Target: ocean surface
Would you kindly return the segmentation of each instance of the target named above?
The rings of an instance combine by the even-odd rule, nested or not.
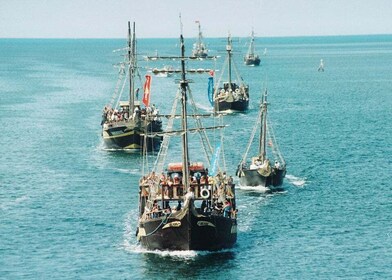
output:
[[[138,207],[138,181],[143,171],[143,158],[137,153],[107,151],[103,147],[100,124],[102,109],[110,100],[117,82],[117,69],[113,66],[122,60],[122,52],[112,52],[126,46],[126,40],[0,39],[0,117],[2,130],[0,137],[0,279],[337,279],[392,279],[392,35],[374,36],[256,38],[256,49],[262,56],[261,67],[246,67],[241,60],[247,49],[248,38],[234,39],[234,59],[240,74],[250,87],[250,110],[246,113],[225,116],[224,148],[227,170],[233,175],[246,147],[257,110],[263,88],[268,87],[269,116],[288,170],[283,193],[265,194],[261,190],[237,187],[238,223],[238,240],[234,249],[217,252],[149,252],[140,247],[135,237]],[[168,114],[177,90],[176,77],[160,78],[153,76],[151,101],[164,113]],[[160,55],[179,55],[179,39],[140,39],[137,46],[140,54],[153,55],[157,49]],[[201,112],[212,112],[207,97],[207,74],[190,75],[192,94]],[[222,56],[217,61],[187,62],[187,68],[221,68],[224,60],[225,39],[207,39],[211,54]],[[168,64],[179,68],[179,61],[144,62],[140,57],[141,77],[150,69]],[[202,154],[196,138],[190,138],[192,154]],[[186,50],[189,54],[195,38],[186,38]],[[321,58],[324,62],[325,72],[317,72]],[[157,155],[150,154],[148,160],[152,163]],[[173,149],[173,157],[179,154]]]

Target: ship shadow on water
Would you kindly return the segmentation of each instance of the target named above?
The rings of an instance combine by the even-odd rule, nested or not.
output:
[[[206,276],[206,273],[213,274],[228,271],[235,265],[236,253],[231,250],[224,250],[213,252],[205,251],[170,251],[162,251],[160,252],[156,251],[143,254],[145,264],[143,273],[144,277],[152,277],[153,280],[159,275],[165,275],[165,279],[178,279],[179,276],[182,279]]]

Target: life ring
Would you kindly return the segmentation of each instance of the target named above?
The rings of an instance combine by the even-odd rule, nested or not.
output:
[[[201,197],[205,199],[207,199],[210,195],[210,193],[208,189],[202,189],[200,193]]]

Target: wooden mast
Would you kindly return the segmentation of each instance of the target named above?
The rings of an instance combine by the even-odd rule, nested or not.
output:
[[[182,112],[181,111],[182,117],[182,127],[183,133],[182,137],[183,159],[183,184],[186,192],[188,190],[189,184],[189,159],[188,146],[187,111],[187,98],[186,91],[188,84],[186,79],[185,62],[185,48],[183,35],[181,34],[180,38],[181,48],[181,79],[180,84],[181,90]]]
[[[266,89],[263,96],[262,100],[261,109],[262,110],[261,117],[261,123],[260,138],[259,153],[261,157],[263,162],[264,162],[266,154],[266,132],[267,126],[266,122],[267,110],[267,89]]]
[[[232,54],[231,53],[232,49],[231,38],[229,34],[228,39],[228,43],[226,47],[226,49],[228,53],[229,58],[228,65],[228,70],[229,78],[228,76],[229,85],[229,89],[232,89],[231,84],[232,83],[231,80],[231,58]]]
[[[129,81],[130,85],[129,98],[129,117],[133,116],[134,111],[135,91],[134,81],[136,68],[136,59],[135,28],[135,22],[133,22],[133,33],[131,36],[131,32],[130,23],[128,20],[128,48],[129,70]]]

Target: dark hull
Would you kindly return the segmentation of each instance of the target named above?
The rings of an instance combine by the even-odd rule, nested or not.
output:
[[[214,109],[216,112],[229,110],[238,111],[246,111],[248,108],[249,104],[249,100],[239,100],[237,101],[229,102],[223,101],[219,101],[221,102],[215,101],[214,104]]]
[[[256,170],[243,169],[242,172],[240,179],[240,184],[244,186],[262,186],[268,188],[272,191],[281,189],[286,172],[286,170],[284,169],[278,169],[280,170],[274,169],[274,171],[268,176],[263,176],[259,174]]]
[[[163,217],[144,221],[139,224],[139,235],[142,246],[150,250],[201,250],[214,251],[233,247],[236,242],[237,236],[237,225],[235,219],[228,218],[213,215],[209,216],[197,217],[188,212],[181,220],[174,218],[169,218],[166,222],[162,222]],[[167,227],[172,222],[181,224],[179,226]]]
[[[260,61],[262,61],[258,58],[255,59],[251,58],[247,58],[249,59],[245,59],[245,64],[249,66],[258,66],[260,65]]]
[[[141,126],[137,126],[127,125],[125,122],[124,125],[114,125],[111,127],[108,126],[103,128],[103,138],[106,148],[111,149],[142,149],[144,145],[144,137],[145,129]],[[153,138],[148,137],[146,140],[147,150],[159,150],[162,139],[161,135]],[[147,126],[147,131],[152,132],[158,132],[162,131],[162,126],[161,122],[156,122],[154,121]]]

